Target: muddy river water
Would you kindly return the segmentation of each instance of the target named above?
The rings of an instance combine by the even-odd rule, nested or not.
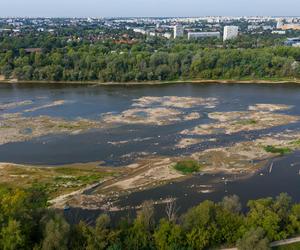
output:
[[[296,117],[300,116],[300,86],[292,84],[190,84],[186,83],[155,86],[109,86],[46,84],[0,84],[0,162],[53,166],[72,163],[84,163],[100,161],[105,165],[118,167],[134,163],[138,159],[158,156],[168,157],[187,156],[211,149],[231,146],[236,143],[254,141],[271,135],[285,132],[292,133],[300,133],[300,121]],[[116,202],[121,206],[137,206],[144,200],[151,199],[159,201],[171,196],[178,198],[177,202],[182,212],[201,201],[207,199],[219,200],[225,195],[237,193],[245,204],[248,199],[277,195],[281,192],[288,192],[296,201],[300,201],[300,155],[298,150],[283,157],[275,156],[267,159],[264,163],[264,168],[247,178],[236,178],[234,174],[200,174],[181,181],[176,181],[160,186],[128,194]],[[238,120],[233,122],[228,119],[229,116],[238,116]],[[225,117],[220,117],[220,112],[229,114]],[[259,122],[265,117],[269,118],[263,123]],[[271,106],[261,107],[263,103]]]

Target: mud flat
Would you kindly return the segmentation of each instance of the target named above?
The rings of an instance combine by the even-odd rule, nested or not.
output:
[[[130,109],[125,111],[120,114],[112,115],[114,114],[108,115],[104,115],[103,121],[107,123],[118,124],[141,124],[156,125],[160,126],[175,123],[181,121],[183,118],[183,113],[178,110],[169,108],[151,108],[145,109],[136,108]]]
[[[215,98],[184,97],[174,96],[168,96],[158,97],[147,96],[136,99],[135,99],[133,104],[132,105],[132,106],[137,107],[141,107],[146,108],[152,106],[160,106],[176,108],[183,109],[191,108],[199,106],[203,106],[207,108],[213,108],[218,104],[218,100]]]
[[[251,141],[240,142],[228,147],[210,149],[200,152],[195,153],[191,155],[194,159],[200,162],[204,167],[203,171],[210,172],[224,172],[233,173],[254,172],[261,168],[273,157],[280,155],[280,153],[272,153],[265,149],[269,146],[276,149],[284,149],[291,152],[300,148],[300,133],[283,132],[264,137]]]
[[[270,111],[268,112],[281,111],[288,110],[294,107],[295,106],[280,104],[257,104],[249,106],[249,110],[254,111]]]
[[[173,180],[176,180],[187,177],[176,171],[172,166],[176,161],[176,159],[161,157],[154,157],[152,158],[142,159],[133,164],[121,168],[118,177],[110,179],[102,183],[99,187],[91,188],[88,193],[78,192],[64,200],[65,202],[74,207],[78,207],[88,209],[102,209],[112,211],[120,210],[123,208],[116,208],[114,204],[120,197],[129,194],[133,192],[147,189],[167,183]],[[60,202],[52,205],[58,208],[63,207],[64,203]]]
[[[175,146],[175,147],[180,149],[184,149],[197,144],[201,143],[204,140],[197,138],[183,138],[181,139],[180,139],[178,143]]]
[[[238,133],[236,132],[247,131],[260,130],[288,124],[296,122],[300,120],[300,116],[295,116],[283,114],[264,111],[234,111],[230,112],[217,112],[209,113],[208,116],[209,118],[218,121],[210,124],[202,124],[192,129],[187,129],[182,131],[181,134],[186,135],[208,135],[222,133],[227,134]]]
[[[72,134],[81,133],[93,128],[98,128],[102,127],[101,122],[92,120],[82,119],[73,120],[71,121],[60,118],[56,118],[47,116],[29,117],[25,117],[18,113],[14,113],[12,114],[4,114],[0,116],[0,145],[7,143],[14,142],[24,141],[28,140],[42,136],[53,134],[67,133]]]
[[[186,109],[197,108],[195,107],[203,106],[207,108],[214,108],[218,103],[217,99],[213,98],[202,98],[184,97],[170,96],[158,97],[146,96],[138,99],[134,99],[132,104],[132,108],[126,110],[119,114],[113,114],[109,113],[103,115],[103,121],[107,123],[114,124],[134,124],[155,125],[160,126],[172,124],[183,121],[188,121],[195,120],[201,118],[201,114],[199,112],[191,111],[186,111]]]

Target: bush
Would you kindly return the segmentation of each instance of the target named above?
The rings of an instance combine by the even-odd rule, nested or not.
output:
[[[182,160],[175,164],[174,169],[175,169],[180,172],[184,174],[188,174],[192,173],[197,172],[200,170],[200,166],[198,162],[193,160]]]
[[[290,153],[291,153],[291,149],[287,147],[279,148],[273,147],[275,146],[267,145],[269,146],[265,146],[264,149],[267,152],[277,154],[284,155]]]

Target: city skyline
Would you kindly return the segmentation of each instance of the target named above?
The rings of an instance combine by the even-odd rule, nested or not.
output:
[[[134,0],[120,1],[122,0],[112,0],[108,2],[103,0],[98,1],[96,0],[65,0],[61,1],[57,0],[46,0],[42,2],[37,0],[5,0],[1,5],[0,14],[1,17],[17,16],[20,17],[107,17],[165,17],[204,16],[296,16],[300,14],[297,11],[300,6],[300,2],[296,0],[288,0],[284,1],[274,0],[254,0],[250,2],[245,0],[222,0],[206,1],[188,0],[184,1],[176,0],[154,0],[150,1]]]

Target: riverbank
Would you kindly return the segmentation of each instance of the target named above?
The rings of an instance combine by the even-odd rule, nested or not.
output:
[[[51,81],[47,80],[37,81],[29,81],[13,79],[9,80],[5,79],[0,79],[0,83],[11,84],[15,83],[22,84],[60,84],[89,85],[112,86],[133,86],[156,85],[179,84],[188,83],[188,84],[192,83],[197,84],[300,84],[300,79],[289,79],[271,78],[269,79],[185,79],[181,80],[159,81],[153,81],[131,82],[110,82],[88,81]]]

